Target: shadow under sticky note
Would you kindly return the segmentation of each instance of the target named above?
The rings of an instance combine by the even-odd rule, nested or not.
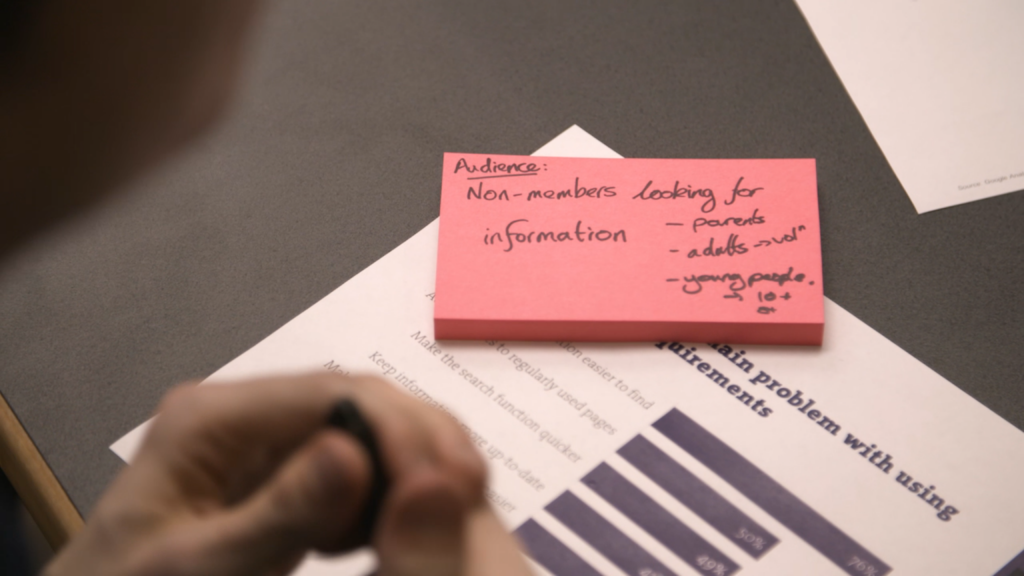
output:
[[[562,158],[448,153],[444,160],[434,321],[437,339],[498,340],[653,341],[668,340],[768,344],[821,345],[824,320],[822,274],[815,161],[811,159],[699,160]]]

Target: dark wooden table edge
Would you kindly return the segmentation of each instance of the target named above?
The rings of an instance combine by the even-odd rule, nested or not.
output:
[[[54,551],[60,550],[84,525],[83,519],[66,492],[1,393],[0,394],[0,467],[5,473],[27,509]]]

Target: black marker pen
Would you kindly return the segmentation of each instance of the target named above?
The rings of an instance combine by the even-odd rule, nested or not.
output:
[[[346,399],[338,402],[332,409],[327,420],[328,425],[349,434],[355,438],[368,454],[371,464],[371,482],[368,496],[364,505],[360,527],[360,541],[369,542],[373,535],[388,486],[388,481],[376,439],[372,429],[353,401]]]

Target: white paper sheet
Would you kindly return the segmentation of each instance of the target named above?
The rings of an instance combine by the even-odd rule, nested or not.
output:
[[[917,209],[921,213],[1024,189],[1024,3],[1017,0],[796,0],[798,4],[890,164]]]
[[[729,352],[699,345],[442,342],[437,353],[430,349],[437,221],[210,377],[212,383],[319,368],[381,373],[415,396],[451,411],[472,431],[489,460],[492,476],[489,498],[511,529],[522,525],[541,555],[563,545],[601,574],[642,576],[706,574],[783,575],[871,575],[891,574],[990,576],[1024,548],[1024,501],[1017,495],[1024,473],[1024,435],[835,304],[827,300],[825,346],[818,348],[748,346]],[[372,554],[343,559],[310,559],[298,574],[366,574],[373,566]],[[545,154],[615,154],[575,127],[539,151]],[[611,486],[611,499],[630,493],[609,479],[634,485],[653,500],[619,503],[627,510],[641,510],[641,522],[662,521],[648,533],[598,494]],[[146,429],[144,424],[111,446],[119,456],[130,461]],[[686,476],[678,467],[687,469],[706,492],[683,505],[696,488],[670,484]],[[624,456],[617,453],[623,446],[657,448],[664,456]],[[592,545],[544,508],[550,506],[597,545]],[[663,488],[643,465],[670,471]],[[926,488],[944,501],[937,508],[918,494]],[[539,526],[555,540],[538,541]],[[580,480],[594,469],[603,477]],[[680,489],[683,501],[669,494]]]

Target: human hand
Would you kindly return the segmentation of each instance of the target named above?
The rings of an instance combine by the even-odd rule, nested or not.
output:
[[[274,378],[238,385],[184,386],[169,394],[132,465],[122,472],[98,504],[84,529],[46,569],[46,576],[81,574],[128,576],[276,575],[289,573],[309,551],[339,552],[359,546],[362,504],[368,494],[372,471],[367,453],[352,437],[325,427],[325,418],[334,404],[345,397],[354,400],[373,427],[390,484],[372,540],[380,559],[380,576],[524,575],[529,573],[513,539],[502,527],[483,498],[486,466],[456,421],[400,392],[381,379],[318,374],[294,378]]]

